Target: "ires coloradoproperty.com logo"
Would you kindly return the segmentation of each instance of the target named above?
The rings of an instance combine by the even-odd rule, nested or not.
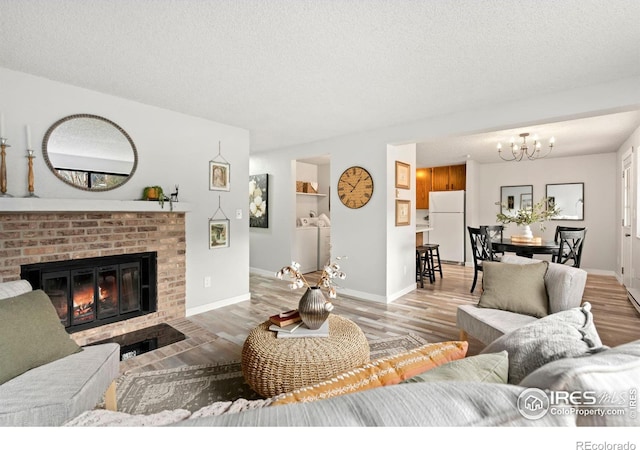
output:
[[[637,389],[631,389],[621,392],[572,391],[552,391],[535,388],[527,388],[518,396],[517,407],[522,416],[531,420],[536,420],[548,415],[609,416],[620,416],[629,415],[629,419],[635,419],[637,415]]]

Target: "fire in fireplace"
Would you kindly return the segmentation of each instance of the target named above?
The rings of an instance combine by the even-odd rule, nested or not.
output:
[[[21,277],[29,281],[34,289],[41,289],[48,294],[63,324],[70,333],[151,313],[157,310],[156,282],[157,278],[157,252],[142,253],[32,264],[21,266]]]

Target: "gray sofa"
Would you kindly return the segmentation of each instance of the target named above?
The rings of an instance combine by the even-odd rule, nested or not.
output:
[[[175,410],[144,416],[105,411],[87,412],[66,425],[71,426],[149,426],[196,427],[300,427],[321,426],[378,427],[563,426],[640,426],[638,406],[632,403],[640,378],[640,339],[611,349],[601,345],[589,306],[587,302],[583,306],[552,314],[505,334],[485,348],[481,354],[451,361],[412,376],[398,384],[366,389],[368,377],[345,385],[340,383],[349,375],[335,377],[315,386],[327,386],[328,398],[278,405],[278,400],[290,396],[286,394],[263,400],[237,400],[233,402],[217,402],[192,413],[185,410]],[[571,404],[550,398],[552,390],[573,393]],[[314,394],[306,399],[323,398]],[[304,397],[309,388],[301,389]],[[616,414],[606,414],[613,409]]]
[[[268,406],[233,414],[193,418],[178,422],[175,426],[520,426],[640,426],[637,398],[640,375],[640,340],[611,348],[602,345],[595,326],[590,303],[553,313],[507,333],[492,342],[480,354],[452,361],[412,377],[397,385],[387,386],[310,402]],[[553,396],[554,392],[571,393],[571,401],[565,396]]]
[[[460,305],[457,310],[456,324],[460,330],[460,340],[466,340],[468,334],[484,344],[489,344],[503,335],[538,319],[530,315],[497,309],[479,307],[478,305]],[[587,272],[581,269],[550,262],[544,280],[548,295],[550,313],[555,313],[579,306],[581,304],[587,277]],[[541,263],[541,260],[527,258],[510,254],[506,254],[501,258],[501,262],[512,264],[528,264]]]
[[[29,370],[14,378],[0,384],[0,426],[58,426],[86,411],[93,409],[105,396],[106,405],[112,409],[116,410],[115,389],[115,380],[119,374],[120,355],[118,344],[103,344],[83,347],[81,351]],[[12,282],[0,283],[0,301],[31,291],[31,286],[26,280]]]
[[[640,340],[586,356],[562,358],[548,363],[530,373],[518,385],[471,381],[443,381],[408,383],[382,387],[314,402],[264,407],[241,412],[182,420],[170,425],[184,427],[341,426],[427,427],[440,426],[515,426],[519,427],[540,426],[561,426],[565,427],[584,426],[640,426],[640,411],[629,402],[628,393],[637,392],[640,375]],[[545,390],[618,395],[627,399],[614,407],[623,413],[608,415],[611,406],[606,402],[592,404],[588,401],[556,405],[540,417],[533,417],[520,407],[531,393],[544,395]],[[566,410],[561,414],[557,413],[559,407]]]

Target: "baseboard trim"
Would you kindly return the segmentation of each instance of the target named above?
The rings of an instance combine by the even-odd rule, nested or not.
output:
[[[367,300],[386,304],[391,302],[383,296],[373,294],[351,289],[344,289],[339,289],[337,292],[338,296],[343,295],[356,298],[362,300]]]
[[[608,270],[594,269],[590,269],[586,268],[582,270],[584,270],[589,274],[600,275],[617,277],[615,271]]]
[[[636,310],[640,313],[640,289],[632,288],[631,288],[627,290],[627,296],[632,305],[634,306]]]
[[[249,292],[238,296],[221,300],[215,302],[200,306],[192,308],[188,308],[186,311],[186,317],[203,313],[223,307],[228,306],[252,299],[251,298],[251,294]]]

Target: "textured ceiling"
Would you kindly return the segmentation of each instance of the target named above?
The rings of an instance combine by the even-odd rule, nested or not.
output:
[[[539,95],[640,75],[640,1],[634,0],[433,0],[429,1],[319,0],[0,0],[0,66],[251,130],[252,152],[292,145]]]

